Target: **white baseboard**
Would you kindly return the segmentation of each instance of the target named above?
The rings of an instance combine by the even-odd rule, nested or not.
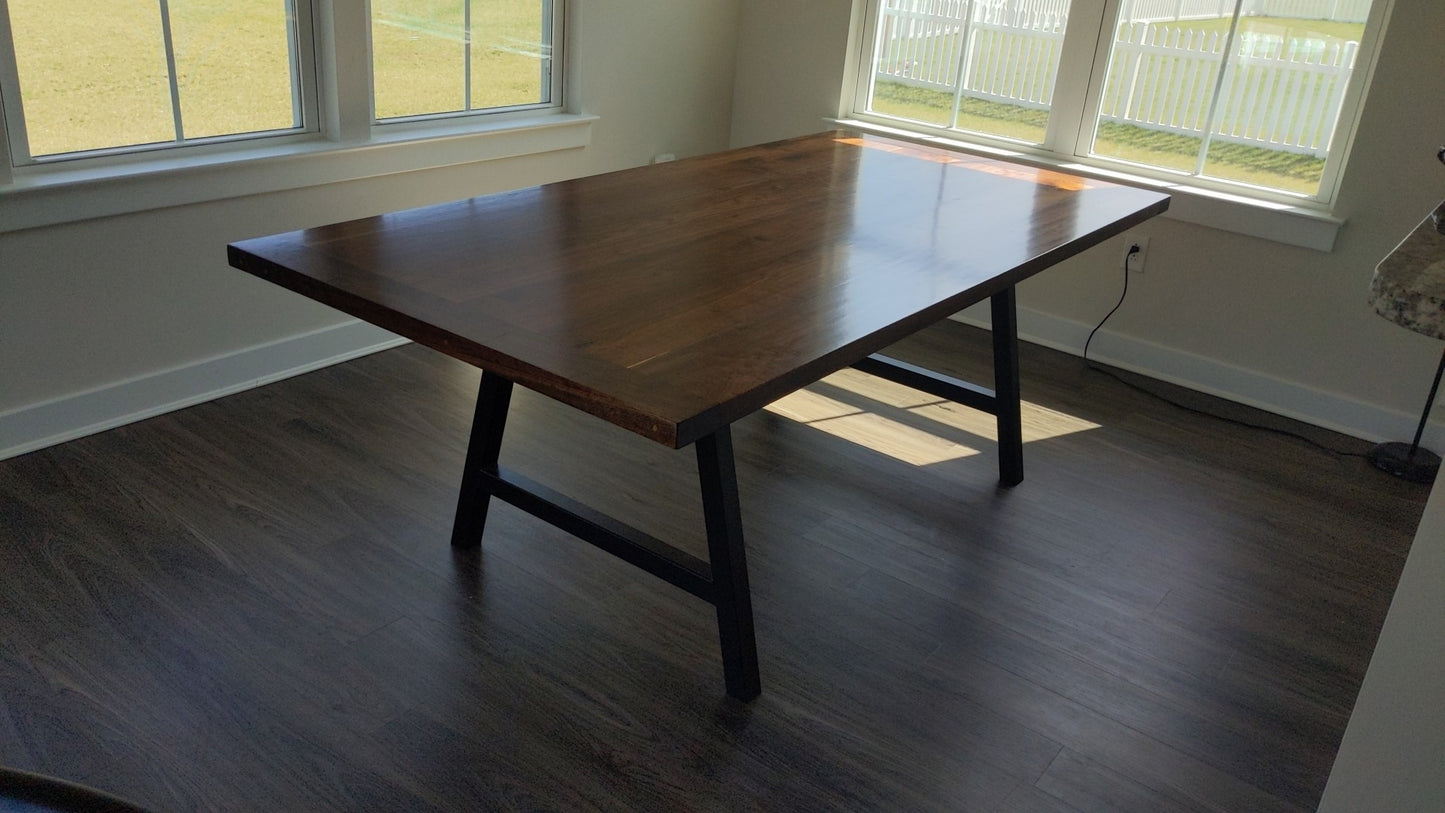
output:
[[[228,395],[405,343],[405,339],[360,321],[354,321],[76,394],[38,403],[0,414],[0,460]]]
[[[353,321],[329,328],[0,414],[0,460],[238,392],[405,343],[404,339],[362,322]],[[1100,331],[1091,347],[1091,357],[1097,361],[1373,442],[1410,439],[1419,417],[1272,377],[1146,341]],[[1092,326],[1020,307],[1019,330],[1021,339],[1078,356]],[[972,309],[954,316],[957,321],[987,328],[987,309]],[[1445,445],[1445,429],[1433,424],[1427,428],[1423,444],[1437,449]]]
[[[1092,360],[1372,442],[1411,440],[1420,417],[1281,379],[1147,341],[1100,330],[1089,349]],[[1018,311],[1020,339],[1079,357],[1092,326],[1021,307]],[[989,324],[987,307],[966,310],[952,317],[957,321],[986,328]],[[1445,446],[1445,428],[1433,424],[1428,426],[1422,444],[1434,448]]]

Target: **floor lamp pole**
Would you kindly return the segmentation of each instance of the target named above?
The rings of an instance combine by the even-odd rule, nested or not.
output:
[[[1438,391],[1442,376],[1445,371],[1445,351],[1442,351],[1442,357],[1429,392],[1423,413],[1412,442],[1411,447],[1412,456],[1418,448]]]

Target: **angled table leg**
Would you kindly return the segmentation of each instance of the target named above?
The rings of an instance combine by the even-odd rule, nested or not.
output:
[[[491,497],[497,497],[715,605],[727,694],[744,702],[756,698],[761,691],[732,444],[728,426],[695,442],[710,561],[704,562],[651,536],[516,473],[500,468],[498,460],[513,384],[501,376],[483,372],[452,533],[452,546],[460,548],[476,547],[481,541]]]
[[[708,544],[713,600],[715,606],[727,694],[745,702],[760,695],[761,688],[733,452],[729,427],[725,426],[695,442]]]
[[[511,381],[500,376],[484,372],[481,379],[454,522],[451,543],[453,547],[466,548],[479,546],[484,528],[491,495],[488,475],[495,476],[498,470],[499,453],[513,386]]]
[[[866,373],[942,398],[995,415],[997,424],[1000,484],[1008,488],[1023,481],[1023,464],[1020,381],[1015,290],[1009,287],[991,297],[994,374],[994,389],[989,389],[879,354],[874,354],[854,362],[851,366]]]
[[[1020,381],[1015,288],[1011,286],[991,298],[991,312],[994,367],[995,412],[997,420],[1000,484],[1006,486],[1018,485],[1023,479],[1023,464]]]

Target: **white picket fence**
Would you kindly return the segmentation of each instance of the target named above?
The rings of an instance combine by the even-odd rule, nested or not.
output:
[[[1326,156],[1348,79],[1354,65],[1359,44],[1327,45],[1317,40],[1318,49],[1273,38],[1240,36],[1234,47],[1235,57],[1226,70],[1215,112],[1214,139],[1318,156]],[[1126,32],[1124,40],[1117,42],[1100,110],[1101,119],[1199,137],[1207,125],[1208,101],[1219,70],[1225,39],[1220,33],[1205,34],[1173,27],[1135,24]]]
[[[946,91],[952,94],[1035,108],[1046,108],[1051,100],[1065,21],[1061,0],[1004,0],[970,3],[965,0],[888,0],[881,22],[876,79]],[[1243,32],[1236,37],[1214,112],[1214,139],[1318,156],[1326,155],[1359,44],[1331,44],[1321,40],[1290,41]],[[1204,34],[1172,26],[1135,22],[1116,41],[1100,109],[1102,120],[1200,137],[1208,125],[1209,106],[1227,38],[1219,33]],[[1140,3],[1165,2],[1177,7],[1228,4],[1232,13],[1233,0],[1136,0]],[[1349,4],[1358,0],[1244,0],[1256,4]]]
[[[965,0],[890,0],[882,19],[879,39],[889,53],[878,61],[878,78],[916,86],[950,90],[956,94],[1000,100],[1039,108],[1048,107],[1067,15],[1067,0],[1028,0],[1008,2],[969,2]],[[959,64],[964,54],[968,54],[967,64]]]
[[[1260,16],[1326,20],[1361,23],[1366,20],[1372,0],[1243,0],[1240,11],[1241,17]],[[1155,22],[1232,17],[1236,0],[1123,0],[1119,18],[1121,22]]]

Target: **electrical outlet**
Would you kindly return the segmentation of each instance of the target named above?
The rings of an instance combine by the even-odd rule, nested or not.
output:
[[[1130,235],[1125,237],[1124,260],[1125,269],[1131,273],[1144,273],[1150,241],[1150,237],[1144,236]]]

